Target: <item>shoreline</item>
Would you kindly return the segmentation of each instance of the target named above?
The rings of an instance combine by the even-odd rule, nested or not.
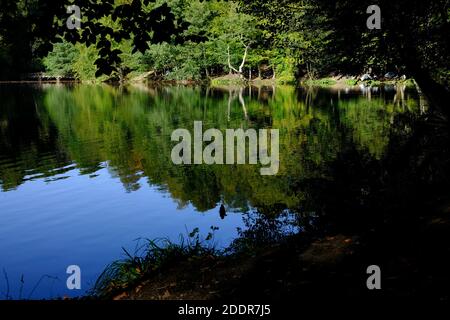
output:
[[[244,80],[237,82],[233,80],[222,80],[215,83],[214,79],[208,80],[200,80],[196,81],[190,80],[156,80],[126,81],[122,82],[116,81],[100,81],[62,80],[4,80],[0,81],[0,84],[85,84],[90,85],[107,84],[115,86],[120,85],[146,84],[149,85],[208,85],[212,87],[231,86],[274,86],[287,85],[309,87],[324,87],[333,89],[354,87],[362,85],[371,87],[374,86],[397,85],[416,86],[414,78],[408,78],[404,80],[374,80],[364,81],[345,78],[338,80],[331,78],[319,78],[312,80],[299,80],[293,83],[288,83],[278,82],[272,79]],[[354,84],[350,82],[354,80]]]
[[[414,242],[420,239],[428,239],[420,245],[421,251],[413,251],[401,241],[395,241],[403,235],[395,235],[395,225],[379,226],[376,231],[351,234],[341,233],[319,235],[306,232],[288,236],[282,240],[265,246],[253,247],[227,255],[206,251],[199,255],[186,256],[182,259],[172,262],[130,283],[114,288],[115,280],[109,283],[113,286],[97,295],[84,298],[112,300],[211,300],[225,299],[239,300],[249,296],[277,300],[302,296],[307,297],[370,296],[371,292],[365,286],[367,276],[366,269],[375,260],[383,267],[383,293],[388,296],[421,296],[430,290],[436,290],[436,294],[442,294],[439,283],[414,283],[417,276],[411,268],[418,261],[426,262],[427,258],[436,259],[450,236],[450,222],[448,208],[442,212],[425,217],[420,217],[421,223],[407,233]],[[439,268],[430,265],[426,272],[428,276],[439,274]],[[379,245],[386,249],[387,254],[374,253],[376,259],[370,252],[376,252]],[[443,241],[437,248],[431,247],[436,239]],[[441,295],[440,298],[449,299]]]

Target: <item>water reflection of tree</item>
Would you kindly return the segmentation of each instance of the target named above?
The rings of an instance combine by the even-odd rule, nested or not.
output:
[[[141,89],[100,86],[77,86],[73,88],[53,87],[46,88],[37,104],[41,120],[29,126],[30,130],[40,126],[48,131],[55,127],[53,153],[60,154],[76,164],[82,174],[92,174],[107,165],[110,173],[121,180],[126,190],[131,192],[138,189],[145,179],[151,185],[170,193],[181,207],[192,203],[200,212],[215,208],[222,199],[227,207],[247,213],[251,208],[279,207],[280,212],[286,209],[301,213],[305,210],[305,201],[313,197],[305,187],[309,181],[321,181],[324,185],[334,177],[329,165],[341,155],[343,149],[353,145],[365,157],[381,158],[390,139],[393,114],[415,110],[416,100],[406,95],[405,103],[409,108],[395,108],[391,98],[373,94],[371,102],[360,96],[341,94],[340,100],[335,93],[326,90],[298,91],[291,87],[278,87],[276,91],[269,87],[227,90],[211,89],[206,93],[204,88],[176,87],[153,88],[151,94]],[[278,128],[280,132],[280,171],[277,176],[261,177],[257,166],[244,165],[210,166],[175,166],[170,163],[170,134],[174,129],[182,127],[190,128],[194,120],[203,120],[205,129],[215,127],[224,130],[228,128]],[[24,171],[31,168],[39,170],[38,166],[25,164],[24,168],[9,172],[2,168],[3,182],[17,174],[16,185],[23,182]],[[39,155],[34,155],[35,160],[46,161],[48,166],[58,168],[60,164],[52,162]],[[33,142],[29,142],[18,156],[23,157]],[[38,141],[42,137],[35,133],[33,140]],[[22,103],[30,109],[31,101]],[[13,162],[12,153],[5,153]],[[254,94],[248,94],[253,90],[259,90]],[[351,163],[354,159],[343,159]],[[3,117],[10,117],[2,111]]]
[[[268,215],[257,211],[250,211],[243,215],[243,219],[245,228],[238,228],[238,237],[233,242],[228,249],[231,252],[245,251],[251,248],[263,247],[263,246],[280,242],[288,236],[298,233],[301,229],[298,223],[298,217],[295,213],[279,208],[271,208],[270,212],[275,209],[276,215]]]

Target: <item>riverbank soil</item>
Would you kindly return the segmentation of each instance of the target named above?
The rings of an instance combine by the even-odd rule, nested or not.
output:
[[[442,202],[433,214],[426,212],[402,226],[395,223],[390,223],[371,230],[364,234],[353,235],[337,234],[318,238],[305,234],[290,237],[279,244],[261,248],[251,255],[243,254],[224,257],[205,256],[184,261],[145,281],[133,288],[116,296],[115,299],[181,299],[208,300],[225,299],[236,301],[244,301],[250,299],[282,299],[300,297],[337,298],[348,297],[421,297],[440,301],[449,299],[449,276],[450,264],[447,259],[450,255],[450,201]],[[375,264],[381,268],[381,290],[368,290],[366,283],[368,276],[367,267]]]

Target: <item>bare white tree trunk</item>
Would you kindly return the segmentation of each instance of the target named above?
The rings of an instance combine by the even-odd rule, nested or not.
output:
[[[239,73],[242,74],[243,68],[246,61],[249,46],[246,45],[245,48],[244,55],[240,66],[239,67]]]
[[[248,52],[249,47],[248,45],[244,45],[245,49],[241,64],[240,63],[239,69],[237,69],[231,65],[231,63],[230,48],[228,44],[227,49],[227,53],[229,72],[231,75],[232,71],[233,71],[237,73],[242,77],[243,68],[245,64]]]
[[[238,73],[239,71],[231,65],[230,48],[229,44],[227,47],[227,54],[228,62],[229,72],[231,75],[232,71],[234,71]]]

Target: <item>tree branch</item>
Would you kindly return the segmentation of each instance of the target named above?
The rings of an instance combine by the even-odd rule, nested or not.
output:
[[[228,62],[228,66],[230,70],[230,74],[232,69],[234,71],[236,71],[234,72],[241,73],[238,70],[231,65],[230,54],[230,47],[228,44],[227,48]]]
[[[244,66],[246,59],[248,51],[249,46],[245,46],[244,56],[243,57],[241,65],[239,67],[239,73],[242,73],[242,70]]]

